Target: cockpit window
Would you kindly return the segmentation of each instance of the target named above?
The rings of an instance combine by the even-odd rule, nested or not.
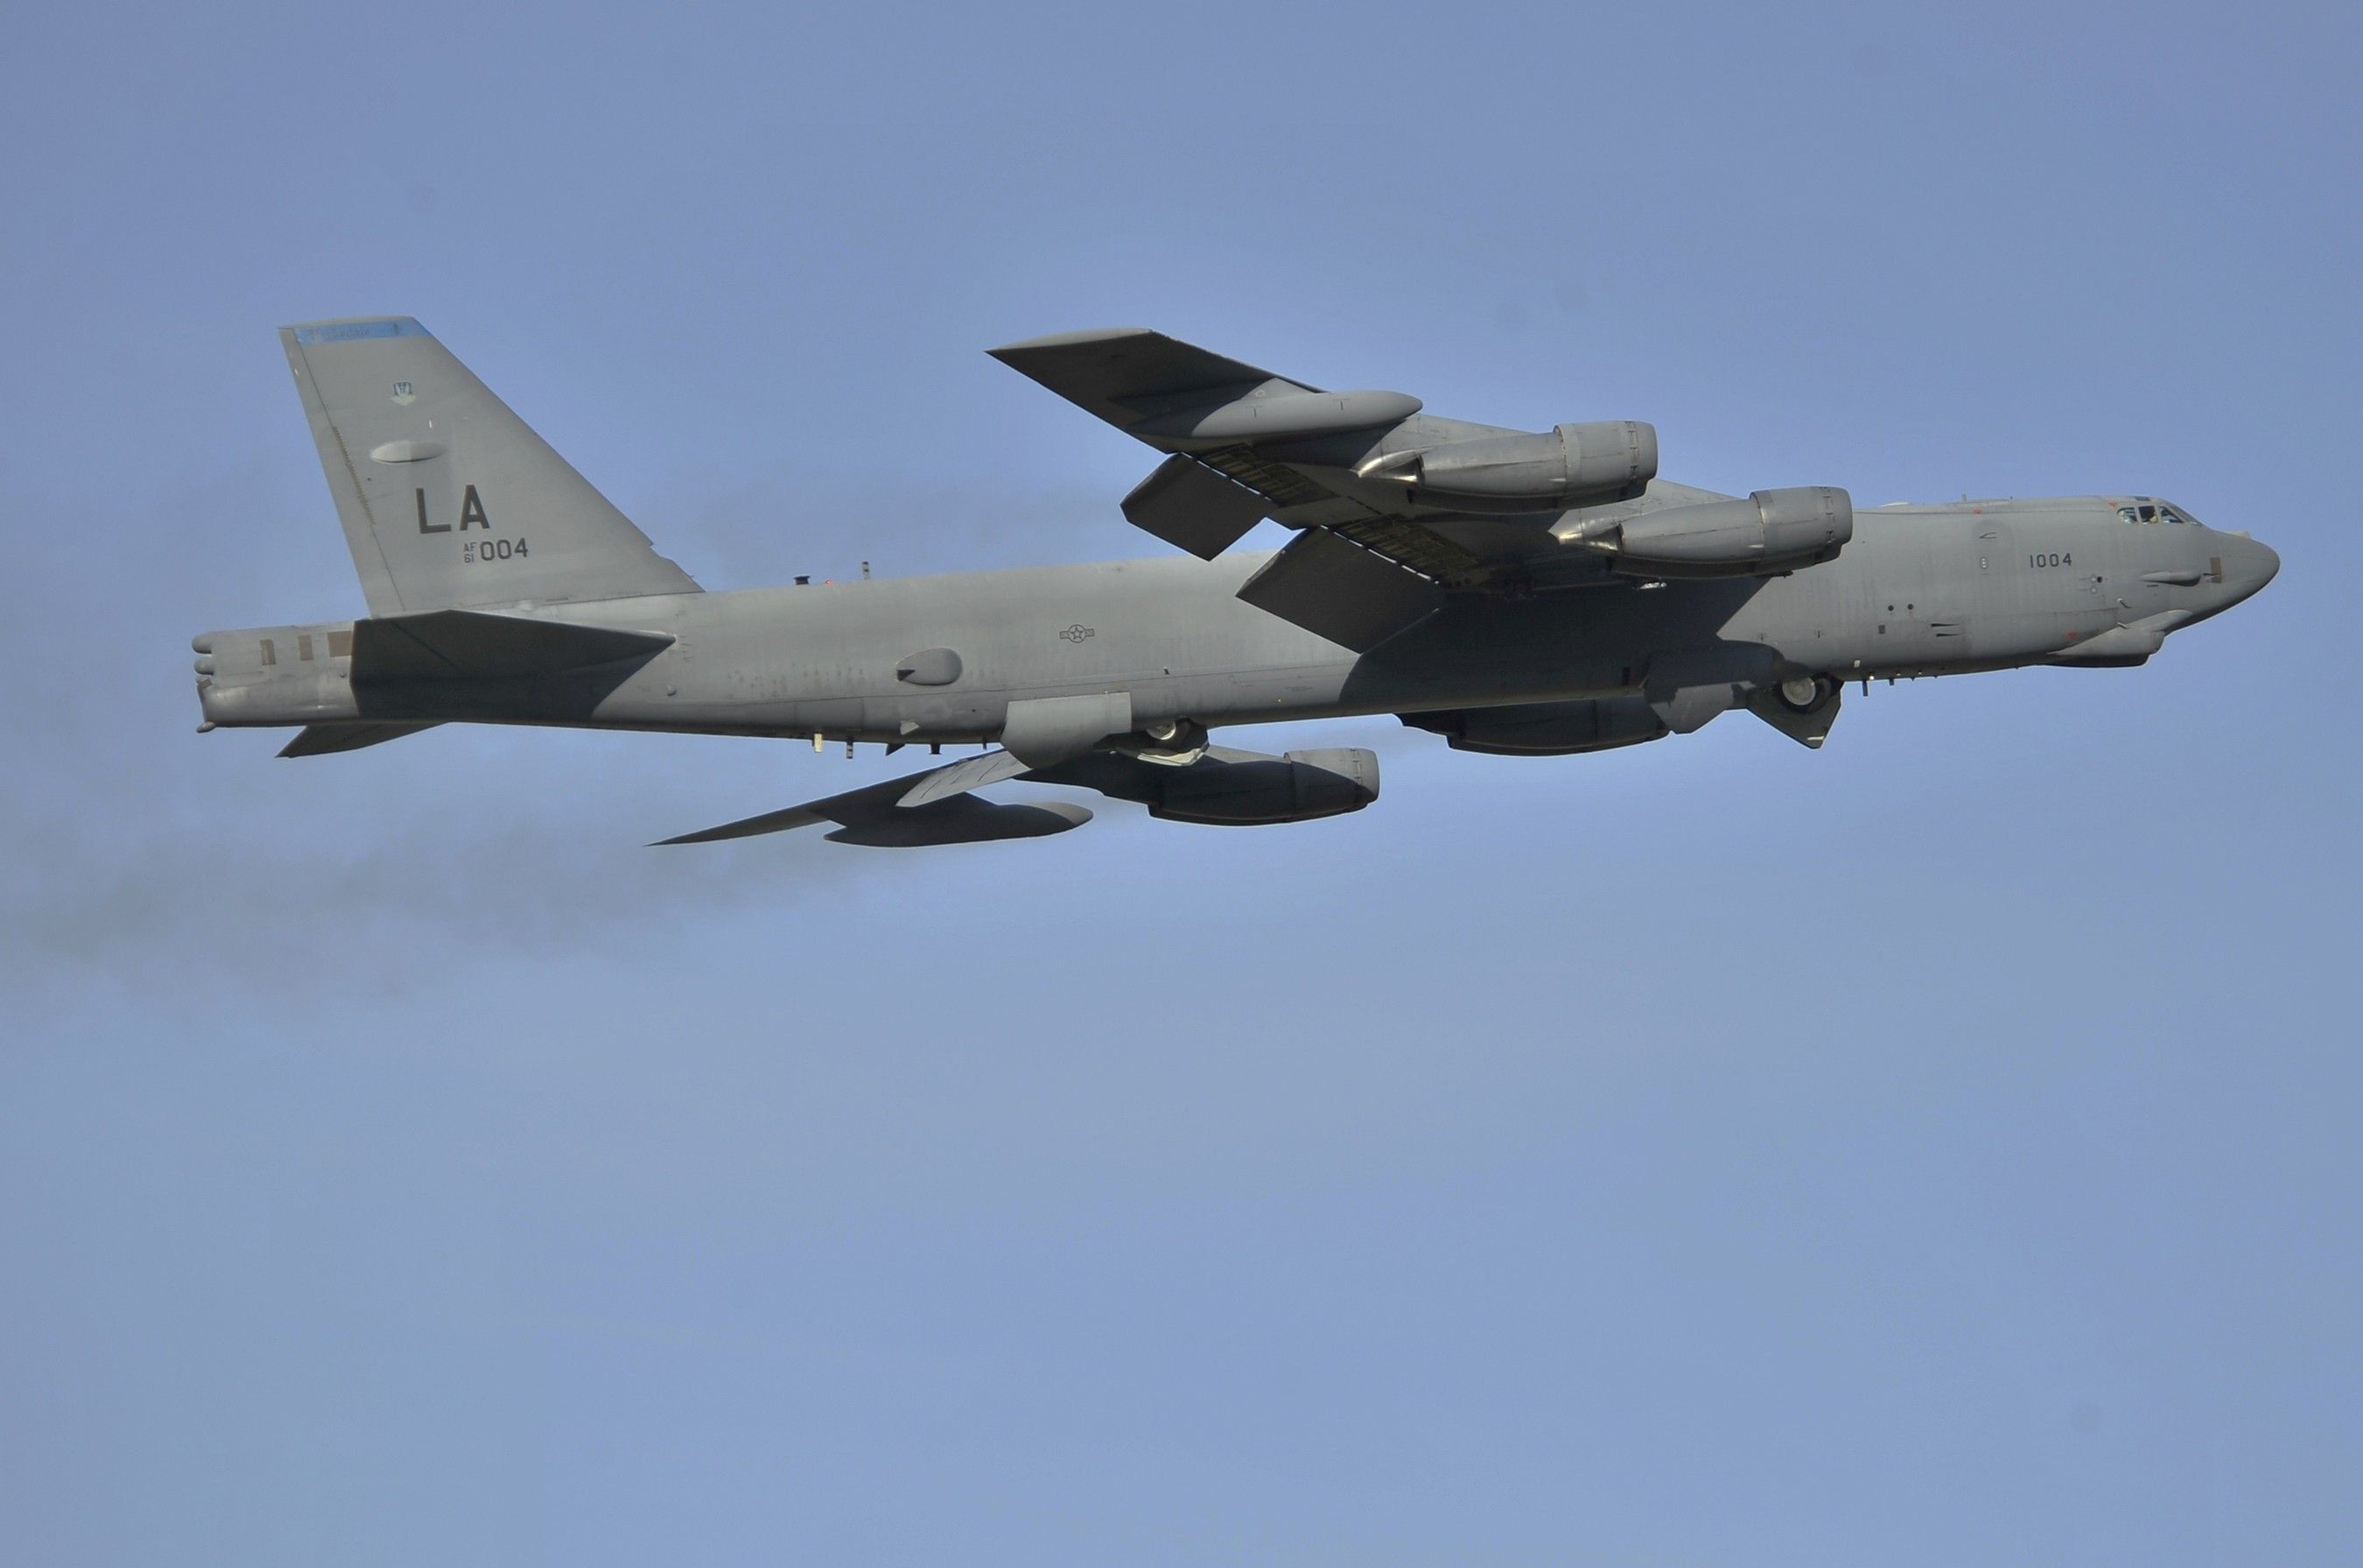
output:
[[[2195,526],[2194,521],[2170,505],[2161,503],[2159,508],[2163,520],[2171,523]]]
[[[2193,520],[2169,504],[2148,501],[2138,501],[2117,507],[2117,515],[2128,525],[2148,525],[2159,523],[2196,525]]]

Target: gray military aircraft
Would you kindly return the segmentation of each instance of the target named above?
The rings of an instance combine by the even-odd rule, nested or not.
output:
[[[1359,747],[1261,755],[1211,744],[1219,726],[1390,712],[1463,750],[1525,755],[1586,753],[1691,732],[1738,707],[1810,747],[1823,744],[1847,682],[2047,665],[2139,666],[2173,633],[2255,594],[2279,569],[2273,550],[2147,496],[2016,499],[1857,510],[1841,488],[1767,489],[1736,498],[1659,480],[1655,429],[1632,420],[1562,425],[1540,435],[1437,417],[1394,391],[1327,392],[1140,328],[1068,333],[995,348],[996,359],[1167,456],[1121,503],[1128,521],[1182,553],[1139,561],[705,593],[412,318],[311,322],[281,333],[368,604],[364,619],[215,632],[194,639],[203,726],[302,726],[282,756],[350,751],[452,721],[750,735],[989,749],[909,776],[669,840],[698,843],[830,823],[836,842],[903,846],[1038,836],[1080,826],[1092,813],[1070,803],[998,804],[973,791],[1012,779],[1090,789],[1181,822],[1238,824],[1303,821],[1360,810],[1379,794],[1376,756]],[[1275,554],[1230,549],[1264,518],[1295,533]]]

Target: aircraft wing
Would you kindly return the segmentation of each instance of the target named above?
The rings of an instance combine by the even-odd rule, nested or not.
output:
[[[1057,335],[993,348],[992,356],[1112,425],[1175,457],[1126,499],[1127,516],[1154,534],[1170,512],[1176,525],[1185,525],[1185,513],[1225,506],[1237,530],[1212,549],[1203,531],[1182,544],[1209,559],[1265,515],[1293,528],[1327,527],[1439,581],[1454,581],[1481,570],[1480,554],[1437,530],[1403,527],[1411,514],[1397,487],[1367,485],[1334,465],[1289,462],[1274,443],[1299,449],[1329,439],[1323,456],[1347,456],[1335,436],[1371,434],[1374,420],[1392,426],[1420,412],[1419,399],[1386,392],[1331,393],[1145,328],[1121,328]]]
[[[1142,328],[1117,328],[1040,337],[990,350],[994,358],[1169,457],[1122,503],[1128,521],[1167,541],[1211,560],[1267,517],[1301,535],[1241,591],[1241,598],[1350,647],[1364,651],[1432,613],[1448,591],[1516,592],[1599,579],[1598,558],[1573,544],[1607,520],[1700,498],[1704,492],[1656,485],[1656,433],[1637,421],[1600,422],[1532,434],[1426,414],[1419,398],[1392,391],[1329,392]]]
[[[1231,825],[1304,821],[1360,810],[1378,797],[1377,758],[1360,747],[1306,751],[1276,756],[1207,745],[1189,761],[1100,748],[1035,768],[999,749],[799,805],[660,841],[663,845],[707,843],[835,823],[831,842],[889,847],[910,847],[1044,836],[1071,830],[1091,820],[1090,810],[1062,801],[1004,805],[975,795],[973,789],[1009,780],[1068,786],[1141,803],[1157,818]]]
[[[996,752],[792,807],[660,841],[660,845],[703,843],[788,831],[823,823],[838,824],[826,837],[833,842],[887,847],[910,847],[1040,836],[1068,831],[1092,819],[1089,810],[1063,802],[1004,805],[959,789],[907,805],[901,803],[929,780],[988,758],[1007,755]]]
[[[1318,390],[1148,329],[1118,328],[1050,335],[989,350],[992,356],[1101,418],[1126,429],[1172,407],[1243,396],[1258,387],[1309,392]]]

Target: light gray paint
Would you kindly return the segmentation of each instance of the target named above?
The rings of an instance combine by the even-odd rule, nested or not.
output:
[[[1043,768],[1097,747],[1155,756],[1176,734],[1241,724],[1375,713],[1448,715],[1426,724],[1478,749],[1549,749],[1501,734],[1592,734],[1612,744],[1688,731],[1743,705],[1809,745],[1827,733],[1834,683],[2051,663],[2137,664],[2176,632],[2254,594],[2279,568],[2271,549],[2134,497],[2001,500],[1856,511],[1851,539],[1832,559],[1780,575],[1663,579],[1603,550],[1624,522],[1716,498],[1660,480],[1625,504],[1540,520],[1470,517],[1419,507],[1331,525],[1359,484],[1327,451],[1242,460],[1228,470],[1271,494],[1304,481],[1290,506],[1310,560],[1345,551],[1348,569],[1290,590],[1301,601],[1334,582],[1334,603],[1282,612],[1333,630],[1368,621],[1370,568],[1415,585],[1421,621],[1358,651],[1238,597],[1273,556],[1244,553],[704,593],[412,321],[383,319],[287,329],[285,338],[375,620],[253,628],[200,637],[200,694],[208,724],[322,726],[294,749],[307,753],[364,745],[450,720],[909,744],[1004,742],[1026,767]],[[1048,341],[1061,356],[1110,343],[1150,356],[1158,377],[1216,376],[1296,400],[1306,389],[1151,334],[1080,334],[998,352],[1016,364]],[[1620,705],[1544,726],[1504,726],[1481,711],[1598,699]],[[1367,553],[1397,546],[1407,566],[1429,555],[1468,564],[1459,592]],[[1361,445],[1469,438],[1470,427],[1420,414]],[[471,487],[491,525],[443,533]],[[1803,709],[1771,702],[1783,690],[1814,698]],[[1128,405],[1060,390],[1135,418]]]

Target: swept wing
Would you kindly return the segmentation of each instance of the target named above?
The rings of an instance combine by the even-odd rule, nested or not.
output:
[[[999,749],[830,797],[660,841],[663,845],[704,843],[789,831],[826,823],[838,823],[830,841],[877,846],[907,847],[1041,836],[1071,830],[1091,820],[1090,810],[1061,801],[1004,805],[972,793],[987,784],[1013,780],[1083,789],[1146,805],[1154,817],[1227,826],[1304,821],[1360,810],[1378,797],[1377,757],[1362,748],[1336,748],[1270,755],[1209,745],[1193,760],[1182,765],[1103,748],[1033,769]]]
[[[1557,426],[1551,433],[1523,432],[1427,414],[1419,398],[1393,391],[1332,392],[1138,327],[1038,337],[990,351],[1003,362],[1169,457],[1124,501],[1135,525],[1209,559],[1268,517],[1301,535],[1242,588],[1241,598],[1348,646],[1365,651],[1432,613],[1450,592],[1513,593],[1601,579],[1598,555],[1571,546],[1641,511],[1721,498],[1658,481],[1655,430],[1633,420]]]

